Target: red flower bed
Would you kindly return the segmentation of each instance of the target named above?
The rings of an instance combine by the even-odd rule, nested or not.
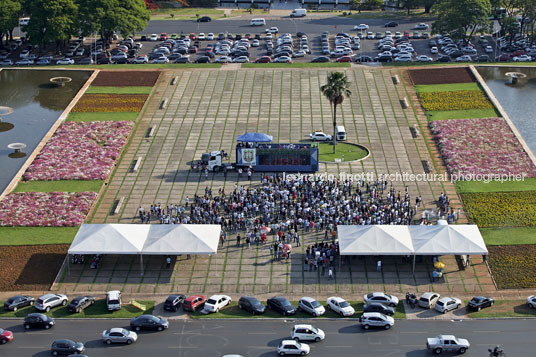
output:
[[[160,71],[101,71],[90,85],[95,86],[111,86],[115,87],[134,86],[154,86],[160,74]]]
[[[427,69],[409,70],[410,77],[414,85],[448,84],[455,83],[460,83],[475,82],[475,79],[469,68],[463,67],[465,68],[449,68]]]

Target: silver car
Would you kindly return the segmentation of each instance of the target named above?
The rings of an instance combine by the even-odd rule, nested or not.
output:
[[[443,313],[456,309],[458,309],[462,304],[461,300],[457,298],[446,297],[442,297],[436,302],[435,307],[434,307],[436,311]]]
[[[53,308],[57,306],[64,306],[67,304],[68,300],[67,296],[63,294],[45,294],[38,299],[35,303],[35,308],[40,311],[44,311],[49,312]]]
[[[107,344],[118,343],[123,343],[130,344],[136,341],[138,337],[136,333],[132,331],[127,330],[123,328],[111,328],[111,329],[103,331],[102,336],[103,341]]]
[[[310,297],[304,297],[300,299],[298,306],[298,310],[306,312],[314,316],[315,317],[323,315],[325,312],[325,308],[316,300]]]

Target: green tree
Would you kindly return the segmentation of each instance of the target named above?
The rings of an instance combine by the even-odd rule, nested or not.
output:
[[[510,38],[510,43],[512,43],[515,35],[520,32],[520,27],[519,23],[515,17],[507,17],[503,19],[501,26],[501,32],[503,32],[505,36],[509,36]]]
[[[30,18],[29,25],[22,27],[31,43],[35,44],[39,44],[41,49],[47,44],[55,42],[57,48],[61,47],[62,43],[68,40],[74,35],[78,35],[76,23],[78,7],[76,3],[72,0],[32,0],[29,4],[28,10]]]
[[[14,0],[0,0],[0,46],[4,35],[6,36],[6,45],[10,37],[12,40],[12,32],[14,28],[18,25],[19,17],[22,11],[22,5],[20,1]]]
[[[433,33],[448,33],[455,32],[454,37],[462,39],[465,43],[479,28],[487,28],[489,21],[488,17],[491,15],[491,6],[489,0],[444,0],[435,8],[437,18],[432,27]]]
[[[411,9],[417,8],[417,7],[421,5],[421,0],[403,0],[402,3],[402,8],[407,9],[407,14],[409,17]]]
[[[100,34],[105,40],[109,40],[115,32],[119,32],[125,37],[145,28],[150,17],[150,11],[146,9],[145,0],[78,0],[79,6],[79,25],[82,35],[86,36],[95,33]]]
[[[440,2],[440,0],[422,0],[422,6],[424,7],[424,11],[426,14],[430,13],[433,6]]]
[[[345,96],[348,97],[352,94],[349,88],[350,83],[345,73],[341,72],[329,72],[327,79],[327,84],[321,86],[321,91],[324,96],[329,100],[333,107],[333,153],[337,152],[336,151],[336,112],[337,106],[343,102]]]

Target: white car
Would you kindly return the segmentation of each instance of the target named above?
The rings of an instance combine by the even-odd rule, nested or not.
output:
[[[272,62],[277,63],[292,63],[292,59],[290,57],[286,56],[280,56],[282,57],[278,57]]]
[[[366,38],[369,39],[374,39],[374,35],[375,36],[373,32],[367,32],[367,34]]]
[[[306,340],[318,342],[325,339],[325,335],[324,331],[313,326],[309,324],[301,324],[299,325],[294,325],[291,334],[292,339],[296,341],[306,341]]]
[[[433,60],[432,58],[425,55],[419,55],[421,56],[417,56],[416,59],[419,62],[432,62]]]
[[[315,131],[315,132],[310,134],[310,139],[313,141],[328,141],[332,140],[332,136],[324,133],[325,132],[319,131]]]
[[[493,53],[493,47],[489,45],[487,46],[486,46],[484,50],[485,50],[486,53]]]
[[[255,38],[252,42],[251,47],[259,47],[260,45],[260,41],[256,39]]]
[[[80,49],[76,50],[76,56],[82,56],[86,53],[85,52],[84,48],[78,48]]]
[[[49,312],[53,308],[57,306],[64,306],[67,304],[68,300],[67,296],[63,294],[46,294],[37,299],[34,306],[37,310]]]
[[[392,317],[376,312],[365,312],[360,318],[361,325],[363,329],[368,329],[371,327],[382,327],[386,329],[391,328],[394,324],[394,320]]]
[[[368,30],[369,28],[369,26],[365,24],[361,24],[354,26],[353,30]]]
[[[436,354],[440,354],[444,351],[450,352],[454,352],[459,354],[463,354],[470,348],[470,344],[468,340],[464,339],[458,338],[452,335],[439,335],[433,338],[427,338],[427,349],[432,351]]]
[[[217,58],[213,61],[216,63],[230,63],[232,62],[232,58],[228,56],[222,56]]]
[[[75,63],[74,60],[75,59],[68,58],[64,58],[56,61],[56,64],[59,65],[73,65]]]
[[[472,58],[468,55],[463,55],[461,56],[456,58],[455,61],[458,62],[471,62],[472,60]]]
[[[158,41],[159,37],[157,34],[151,34],[149,38],[149,41]]]
[[[328,310],[331,310],[343,316],[350,316],[354,315],[355,311],[353,307],[346,301],[340,297],[329,297],[327,300],[327,306]]]
[[[138,336],[135,332],[127,330],[123,328],[111,328],[111,329],[103,331],[102,336],[103,341],[107,344],[118,343],[125,343],[130,345],[137,340]]]
[[[277,34],[279,31],[277,27],[271,27],[267,30],[272,34]]]
[[[11,66],[13,65],[13,61],[10,59],[5,59],[0,61],[0,66]]]
[[[397,56],[399,57],[395,57],[394,61],[397,62],[411,62],[412,60],[411,56]]]
[[[224,295],[214,295],[207,299],[206,301],[203,310],[204,311],[208,313],[213,312],[219,312],[220,309],[230,304],[231,300],[230,296]]]
[[[395,307],[399,304],[399,299],[395,296],[391,295],[381,292],[373,292],[366,295],[365,294],[363,298],[364,300],[364,304],[374,302],[381,303],[388,306]]]
[[[212,33],[208,33],[206,37],[206,41],[207,40],[211,41],[214,40],[214,34]]]
[[[309,344],[300,343],[294,340],[283,340],[278,346],[277,351],[278,355],[282,356],[289,355],[305,355],[309,354],[310,350]]]
[[[437,46],[436,48],[435,46],[431,48],[430,51],[431,54],[438,54],[438,51],[439,53]]]
[[[169,59],[166,57],[158,57],[160,58],[153,59],[152,62],[154,64],[165,64],[169,63]]]
[[[245,56],[241,56],[237,57],[233,59],[233,63],[247,63],[249,62],[249,58]]]
[[[420,24],[415,25],[413,29],[418,30],[425,30],[429,28],[429,27],[430,26],[425,23],[418,23]]]
[[[513,57],[513,61],[516,62],[530,62],[532,61],[532,57],[527,55],[520,55],[522,56],[517,56]]]
[[[440,294],[432,292],[427,292],[422,294],[418,302],[418,306],[425,308],[431,309],[439,299],[440,298]]]
[[[536,308],[536,296],[534,295],[530,295],[532,296],[528,296],[526,300],[528,307],[532,308]]]
[[[458,309],[462,304],[461,300],[457,298],[445,297],[443,297],[437,301],[434,307],[436,311],[443,313],[456,309]]]
[[[199,40],[206,40],[206,37],[204,33],[199,33],[198,37],[196,38]]]
[[[148,63],[148,57],[146,56],[138,56],[131,62],[134,64],[144,64]]]

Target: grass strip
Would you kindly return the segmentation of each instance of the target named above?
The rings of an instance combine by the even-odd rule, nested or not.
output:
[[[450,91],[467,90],[481,90],[477,82],[472,82],[470,83],[450,83],[446,84],[424,85],[415,85],[415,89],[417,93],[434,92]]]
[[[500,117],[499,113],[495,109],[491,108],[489,109],[480,109],[458,110],[434,111],[426,111],[426,115],[429,121],[457,119],[485,118],[490,117]]]
[[[57,181],[20,181],[13,192],[99,192],[104,182],[103,180],[59,180]]]
[[[69,313],[66,306],[55,308],[47,313],[43,313],[54,318],[132,318],[144,314],[152,314],[154,309],[155,303],[154,301],[137,301],[141,304],[146,306],[146,311],[142,311],[130,304],[123,304],[121,310],[115,311],[107,311],[106,299],[100,299],[95,301],[95,303],[79,313]],[[31,313],[39,312],[32,306],[19,309],[15,312],[2,310],[0,312],[0,318],[9,317],[24,317]],[[0,301],[3,306],[4,301]]]
[[[142,68],[159,69],[163,68],[166,69],[176,69],[207,68],[220,68],[222,64],[218,63],[207,63],[203,64],[197,63],[171,64],[173,63],[165,64],[155,64],[149,63],[147,64],[138,64],[134,65],[130,64],[114,64],[92,65],[73,65],[65,66],[59,65],[47,66],[47,68],[70,68],[93,69],[128,69],[132,70],[134,68],[138,69]]]
[[[139,113],[137,112],[71,112],[68,116],[67,121],[83,122],[96,121],[135,121]]]
[[[536,178],[526,178],[522,181],[491,181],[487,182],[483,181],[458,181],[455,183],[456,191],[459,193],[478,192],[501,192],[524,191],[531,191],[536,190]]]
[[[115,87],[109,86],[90,86],[85,93],[94,94],[149,94],[153,87],[151,86],[129,86],[119,87],[113,86]]]
[[[79,228],[80,227],[0,227],[0,246],[15,245],[35,245],[58,244],[70,244],[73,240]]]
[[[536,310],[529,308],[524,300],[495,300],[493,306],[483,309],[479,312],[471,312],[466,315],[472,318],[490,318],[513,317],[536,317]]]
[[[329,62],[321,63],[301,62],[299,63],[294,63],[290,64],[286,63],[246,63],[242,64],[241,68],[308,68],[341,67],[346,68],[350,67],[350,63],[345,63]]]
[[[485,241],[486,245],[509,245],[532,244],[536,244],[536,228],[530,227],[507,227],[503,228],[480,228],[480,231]]]
[[[368,150],[358,146],[339,142],[336,146],[336,151],[334,155],[333,151],[333,147],[332,143],[319,143],[319,161],[327,161],[334,162],[335,159],[342,159],[344,154],[344,161],[351,161],[361,159],[365,157],[369,154]]]

